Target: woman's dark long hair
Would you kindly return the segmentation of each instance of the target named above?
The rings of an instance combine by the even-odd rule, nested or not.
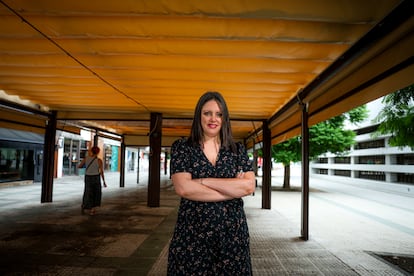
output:
[[[222,147],[224,147],[236,153],[237,149],[235,143],[233,139],[228,108],[226,103],[222,95],[218,92],[212,91],[208,91],[201,96],[197,104],[194,112],[194,116],[192,124],[191,131],[188,141],[192,146],[198,146],[202,142],[203,136],[203,131],[201,123],[202,108],[207,102],[211,100],[215,100],[219,106],[222,113],[222,125],[220,131],[220,139]]]

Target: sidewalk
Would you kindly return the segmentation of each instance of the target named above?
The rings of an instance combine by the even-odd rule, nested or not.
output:
[[[40,204],[40,184],[0,189],[0,256],[0,275],[165,275],[168,243],[174,227],[179,199],[175,194],[168,177],[162,176],[160,208],[150,208],[146,206],[147,195],[146,190],[147,175],[141,174],[139,184],[136,183],[136,174],[126,174],[125,188],[119,188],[119,173],[107,173],[106,178],[109,187],[104,190],[102,207],[95,216],[81,215],[80,207],[83,184],[83,177],[66,177],[55,180],[53,203]],[[305,242],[300,239],[300,224],[287,217],[275,208],[268,210],[261,209],[261,191],[259,187],[254,196],[245,197],[245,208],[251,235],[251,250],[254,275],[404,275],[402,272],[365,252],[357,251],[351,253],[328,249],[311,236],[310,240]],[[273,199],[286,197],[286,193],[296,197],[300,194],[275,191],[271,193]]]

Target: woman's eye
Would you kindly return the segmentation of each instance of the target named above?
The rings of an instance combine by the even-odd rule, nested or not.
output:
[[[203,112],[203,115],[208,117],[212,117],[213,116],[213,112],[211,111],[207,111]],[[221,117],[223,116],[221,112],[217,112],[216,114],[215,112],[215,116],[219,118],[223,118]]]

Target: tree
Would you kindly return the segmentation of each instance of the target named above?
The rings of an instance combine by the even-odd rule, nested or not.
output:
[[[382,101],[384,104],[383,108],[373,121],[380,124],[373,136],[377,136],[387,134],[391,134],[389,141],[389,145],[400,147],[408,146],[414,151],[414,84],[405,88],[395,91],[395,92],[384,97]]]
[[[355,133],[351,130],[344,130],[346,119],[355,124],[361,122],[367,118],[368,112],[365,104],[341,115],[337,116],[313,126],[309,128],[309,158],[314,159],[324,153],[330,152],[332,153],[339,154],[345,152],[350,149],[350,146],[354,144]],[[272,157],[274,161],[282,163],[284,166],[284,179],[283,188],[288,189],[290,188],[290,166],[291,162],[297,162],[301,160],[301,137],[297,136],[281,143],[272,146]]]
[[[284,181],[283,188],[290,189],[290,166],[291,162],[298,162],[301,158],[301,141],[300,136],[297,136],[281,143],[272,146],[272,157],[275,161],[283,164],[284,168]]]

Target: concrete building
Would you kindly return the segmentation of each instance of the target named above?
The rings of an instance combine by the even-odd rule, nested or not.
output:
[[[393,184],[403,184],[401,189],[407,189],[414,188],[414,151],[407,147],[401,148],[389,146],[389,140],[390,136],[382,136],[376,137],[372,135],[379,125],[377,124],[372,125],[372,120],[378,113],[382,106],[380,99],[368,104],[368,110],[370,110],[370,117],[361,125],[354,129],[357,135],[355,145],[351,147],[350,151],[342,156],[338,156],[333,154],[326,154],[311,163],[310,167],[310,171],[313,176],[318,176],[338,180],[353,182],[358,179],[357,183],[361,185],[376,185],[387,189],[393,187]]]

